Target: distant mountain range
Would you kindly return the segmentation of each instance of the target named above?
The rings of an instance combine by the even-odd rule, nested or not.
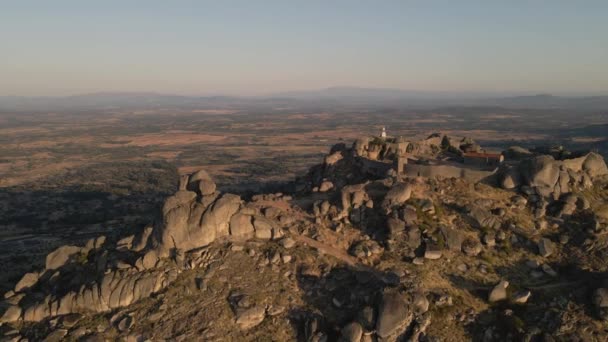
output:
[[[0,96],[0,110],[9,111],[88,110],[136,109],[181,108],[224,108],[239,109],[306,106],[325,107],[341,106],[350,107],[379,106],[428,107],[441,106],[494,106],[515,108],[598,110],[608,110],[608,96],[566,97],[543,94],[539,95],[500,97],[482,93],[468,93],[412,91],[384,88],[334,87],[319,90],[283,92],[266,96],[245,97],[231,96],[186,96],[140,92],[109,92],[78,95],[63,97],[36,97]]]

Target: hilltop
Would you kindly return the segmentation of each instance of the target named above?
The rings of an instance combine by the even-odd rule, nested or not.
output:
[[[161,211],[141,230],[119,240],[97,235],[83,245],[64,245],[47,255],[44,268],[23,275],[13,289],[4,294],[0,332],[9,340],[208,340],[392,341],[465,340],[605,340],[608,336],[608,264],[608,167],[600,154],[557,147],[526,148],[514,146],[502,151],[486,149],[472,139],[435,133],[421,140],[399,136],[372,136],[334,145],[320,163],[296,179],[284,192],[242,195],[223,191],[204,169],[178,177],[174,193],[165,199]]]

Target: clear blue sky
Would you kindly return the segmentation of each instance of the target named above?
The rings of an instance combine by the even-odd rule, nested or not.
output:
[[[0,95],[61,95],[102,91],[151,91],[182,94],[241,94],[248,95],[336,86],[389,87],[414,90],[512,92],[589,93],[608,93],[608,1],[487,1],[329,1],[218,1],[109,1],[16,0],[2,2],[0,9]]]

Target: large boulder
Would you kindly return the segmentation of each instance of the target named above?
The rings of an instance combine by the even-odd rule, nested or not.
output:
[[[240,196],[232,194],[225,194],[218,199],[217,199],[209,209],[205,213],[202,218],[200,228],[200,232],[209,231],[213,231],[216,233],[216,237],[221,237],[229,235],[229,225],[230,219],[239,209],[242,202]],[[206,244],[194,246],[197,247],[204,246],[212,241],[204,241]],[[196,241],[196,233],[194,239]]]
[[[513,189],[519,187],[521,184],[521,176],[519,171],[515,168],[510,167],[502,171],[499,177],[500,186],[505,189]]]
[[[384,339],[388,339],[392,337],[397,336],[406,331],[408,326],[411,324],[413,317],[413,312],[410,307],[410,303],[406,299],[404,295],[394,290],[388,290],[383,293],[380,305],[378,309],[378,316],[376,324],[376,332],[378,336]]]
[[[406,202],[411,196],[412,190],[412,186],[407,183],[398,183],[394,185],[390,189],[386,194],[382,203],[382,208],[389,208],[393,206],[397,206],[402,204]]]
[[[189,176],[188,183],[190,184],[194,184],[199,181],[201,180],[205,180],[212,181],[212,179],[210,175],[204,170],[200,170]]]
[[[498,229],[501,227],[502,223],[499,217],[495,216],[491,212],[480,207],[474,206],[469,210],[469,215],[474,222],[479,228],[483,228]]]
[[[187,190],[196,192],[203,196],[210,195],[214,193],[216,189],[216,185],[215,183],[207,172],[203,170],[200,170],[190,176],[188,180]]]
[[[37,283],[40,276],[40,274],[36,272],[32,272],[30,273],[26,273],[21,279],[15,286],[14,291],[16,292],[20,292],[28,289],[32,287]]]
[[[252,216],[240,213],[236,213],[230,220],[230,234],[233,238],[237,239],[246,240],[254,237],[254,228],[252,222]]]
[[[79,290],[71,291],[57,297],[49,295],[39,301],[28,304],[20,310],[16,310],[8,317],[2,317],[7,321],[13,321],[20,318],[15,314],[22,310],[22,317],[24,321],[40,321],[48,317],[77,313],[102,312],[127,306],[141,299],[146,298],[166,287],[176,279],[178,274],[177,270],[171,270],[167,271],[157,270],[144,272],[128,273],[116,270],[104,274],[100,280],[86,286],[81,286]]]
[[[341,191],[341,196],[342,208],[345,212],[352,208],[356,208],[363,204],[369,198],[365,190],[366,183],[360,183],[362,184],[348,185],[343,187]]]
[[[508,295],[507,289],[509,285],[509,282],[505,280],[502,280],[491,290],[488,297],[488,301],[492,303],[500,301],[505,300],[507,299]]]
[[[608,174],[608,168],[602,156],[596,153],[591,152],[587,156],[584,161],[582,167],[583,171],[584,171],[592,178]]]
[[[48,254],[46,258],[46,270],[52,270],[57,269],[63,266],[69,262],[73,257],[80,253],[82,249],[81,247],[65,245],[58,248],[54,251]]]
[[[241,330],[247,330],[252,328],[260,324],[264,319],[266,315],[266,312],[264,307],[257,306],[252,308],[242,311],[238,313],[236,319],[236,323]]]
[[[180,190],[173,195],[167,198],[164,203],[162,211],[164,217],[170,210],[182,206],[190,206],[192,202],[196,199],[197,196],[195,192],[189,191]]]
[[[341,333],[341,340],[339,341],[350,342],[360,342],[363,335],[363,327],[357,322],[351,322],[342,328]]]
[[[460,252],[462,247],[462,243],[463,243],[466,237],[463,233],[455,229],[447,227],[442,227],[441,232],[443,236],[447,246],[449,250]]]
[[[183,248],[183,242],[187,241],[189,237],[188,221],[190,216],[190,205],[186,206],[178,206],[166,212],[163,218],[163,223],[157,232],[158,238],[157,247],[161,256],[168,256],[169,252],[172,248]]]
[[[217,238],[229,235],[230,219],[239,209],[242,203],[239,195],[225,194],[210,203],[202,203],[195,201],[196,194],[188,191],[179,191],[167,200],[163,209],[164,214],[162,226],[158,227],[155,236],[157,240],[157,248],[160,257],[168,256],[170,249],[190,250],[208,245]]]
[[[359,138],[354,142],[353,147],[353,148],[358,156],[365,156],[369,146],[370,139],[368,138]]]
[[[22,314],[22,310],[19,306],[13,305],[12,305],[8,307],[8,308],[0,318],[0,323],[12,322],[16,321],[20,319]]]
[[[275,227],[272,221],[264,217],[260,216],[255,216],[253,222],[255,233],[255,238],[263,240],[268,240],[272,239],[273,235],[273,231]]]
[[[560,171],[559,163],[555,161],[553,157],[546,155],[542,155],[523,161],[520,165],[520,172],[526,184],[532,187],[544,187],[553,188],[557,182],[559,177]]]

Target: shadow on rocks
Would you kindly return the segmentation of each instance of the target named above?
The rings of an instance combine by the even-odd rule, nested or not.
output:
[[[352,322],[359,322],[365,331],[374,331],[374,319],[379,300],[385,288],[397,286],[399,282],[399,277],[391,273],[378,273],[366,270],[360,270],[350,267],[338,267],[325,272],[315,272],[305,269],[299,270],[297,280],[306,303],[305,307],[292,310],[289,315],[299,341],[318,341],[324,336],[329,341],[339,341],[341,328]]]

